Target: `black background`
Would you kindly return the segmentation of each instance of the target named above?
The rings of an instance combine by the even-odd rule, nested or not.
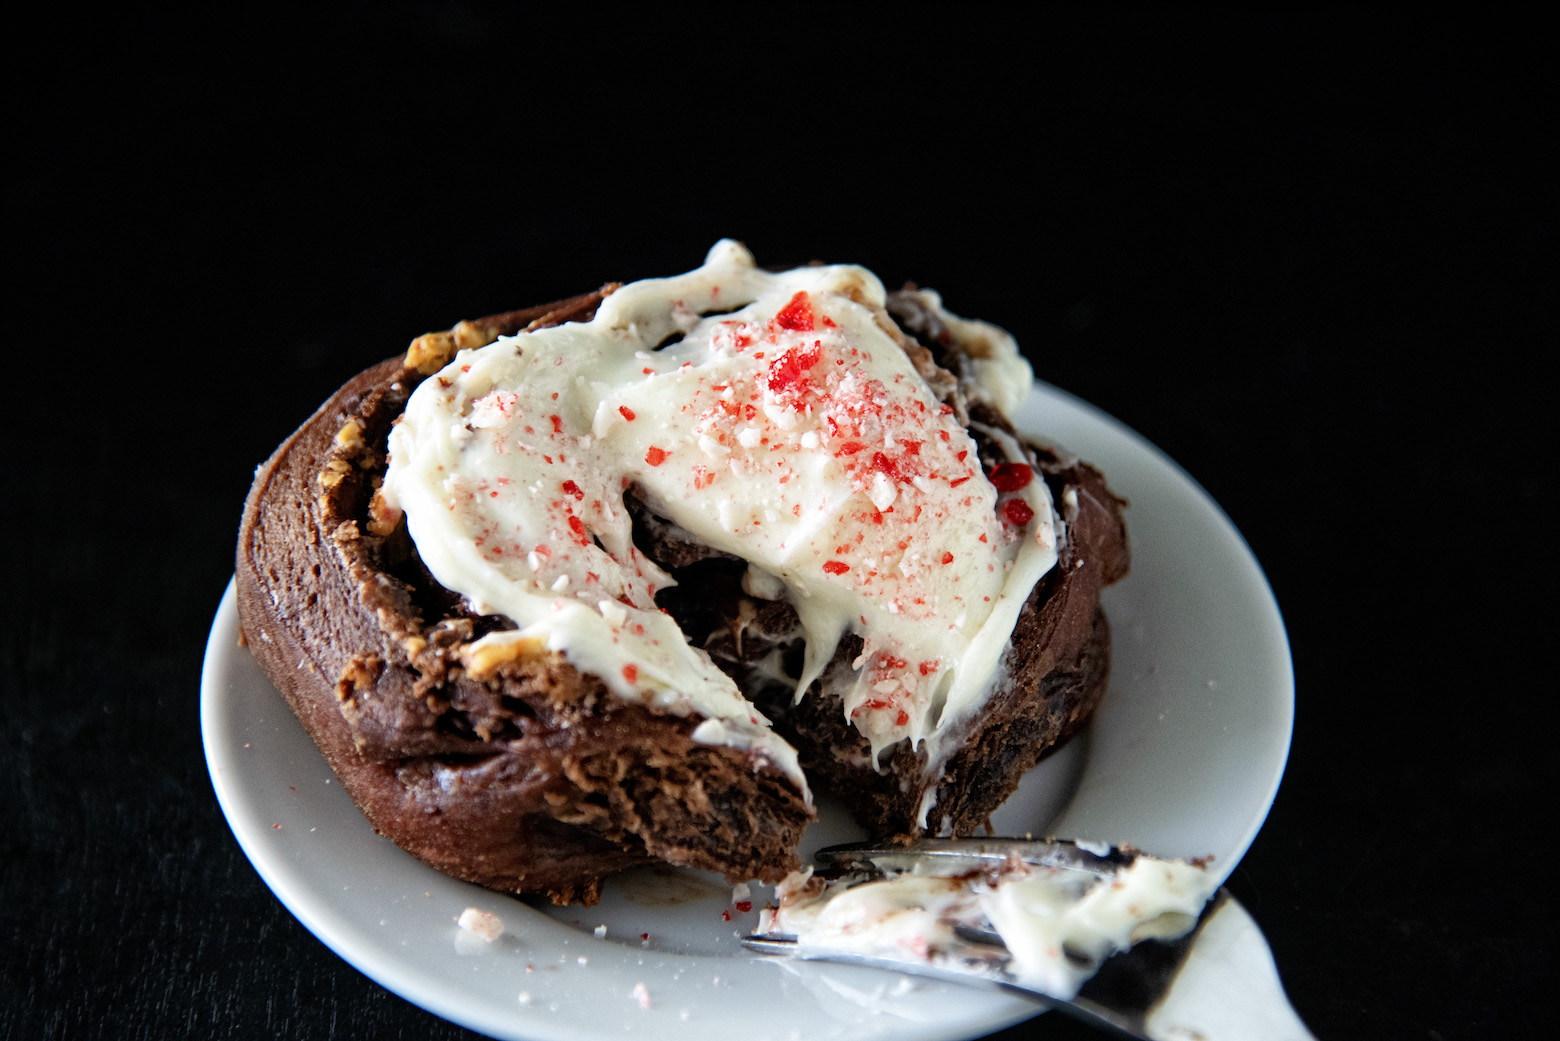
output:
[[[216,20],[134,14],[15,30],[7,47],[8,310],[1,619],[0,1037],[473,1038],[400,1000],[337,959],[283,910],[242,856],[219,812],[202,760],[197,709],[202,643],[231,568],[234,531],[253,467],[341,381],[426,329],[616,281],[687,270],[723,234],[743,239],[765,264],[845,260],[940,289],[951,308],[1012,330],[1043,378],[1103,408],[1166,450],[1222,504],[1266,570],[1289,628],[1299,692],[1292,757],[1271,817],[1229,884],[1265,929],[1296,1008],[1321,1038],[1531,1036],[1554,973],[1555,904],[1541,849],[1553,824],[1552,669],[1555,480],[1552,385],[1540,369],[1556,347],[1555,83],[1535,25],[1401,15],[1074,14],[1021,22],[987,8],[910,24],[901,10],[854,18],[806,7],[749,20],[668,6],[625,23],[598,9],[496,14],[465,4],[397,4]],[[1050,1015],[1000,1038],[1094,1036]]]

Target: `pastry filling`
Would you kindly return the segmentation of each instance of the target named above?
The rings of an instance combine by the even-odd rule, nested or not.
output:
[[[1000,431],[984,430],[1010,461],[982,473],[974,441],[900,348],[878,278],[855,266],[812,266],[775,274],[759,269],[743,246],[722,240],[694,272],[626,285],[603,300],[593,320],[525,332],[466,352],[416,389],[391,436],[383,496],[387,508],[404,511],[412,539],[432,575],[480,613],[505,615],[520,627],[484,636],[474,655],[519,641],[558,651],[623,698],[702,720],[695,739],[741,749],[788,772],[805,792],[795,753],[654,599],[675,580],[635,547],[625,493],[707,546],[749,562],[746,590],[757,598],[788,600],[799,620],[806,647],[797,698],[821,675],[845,633],[857,633],[864,647],[834,691],[876,755],[902,741],[925,742],[932,770],[953,750],[944,738],[981,706],[992,687],[1020,611],[1036,582],[1055,564],[1061,528],[1044,482],[1031,473],[1020,444]],[[985,400],[1008,412],[1028,393],[1030,374],[1006,333],[949,315],[958,339],[980,345]]]

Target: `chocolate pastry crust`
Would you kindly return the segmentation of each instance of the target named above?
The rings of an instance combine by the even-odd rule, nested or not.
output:
[[[1101,589],[1125,575],[1128,561],[1121,500],[1110,493],[1098,471],[1082,463],[1062,459],[1052,450],[1029,445],[1036,473],[1047,481],[1069,527],[1055,567],[1037,583],[1021,614],[992,696],[974,715],[960,723],[959,749],[937,774],[927,775],[925,751],[898,744],[880,771],[871,767],[869,743],[847,723],[840,699],[828,692],[829,675],[782,718],[776,728],[797,745],[809,780],[838,794],[873,835],[910,841],[924,832],[962,836],[973,835],[1016,788],[1023,774],[1077,733],[1093,714],[1109,683],[1110,630],[1099,601]],[[846,668],[860,649],[860,640],[848,640],[844,654],[836,657],[830,669]],[[919,823],[923,802],[929,807],[924,829]]]
[[[775,652],[800,663],[797,617],[787,604],[746,598],[739,587],[743,565],[703,562],[700,578],[665,594],[666,605],[688,633],[710,632],[704,648],[734,675],[797,750],[810,784],[833,792],[876,839],[911,841],[923,833],[969,836],[1013,793],[1024,773],[1060,747],[1088,722],[1108,687],[1111,631],[1100,603],[1101,590],[1125,577],[1131,565],[1123,499],[1112,493],[1098,470],[1056,449],[1020,439],[1035,475],[1046,482],[1066,528],[1055,566],[1035,585],[1020,616],[989,698],[973,715],[954,724],[956,751],[938,771],[928,772],[926,751],[902,741],[874,765],[868,740],[851,725],[834,685],[836,674],[848,674],[863,645],[859,636],[846,635],[822,676],[800,701],[761,664]],[[973,435],[986,472],[1006,459],[982,427],[1018,436],[1006,418],[970,393],[972,344],[961,344],[911,287],[889,295],[887,308],[894,334],[939,398],[949,404]],[[680,564],[702,560],[697,547],[667,545],[662,533],[635,541],[659,560]]]
[[[444,873],[498,890],[547,895],[556,902],[596,902],[602,877],[655,859],[724,873],[729,879],[777,881],[798,864],[794,849],[813,812],[782,771],[731,749],[692,741],[698,720],[657,713],[617,699],[596,679],[542,648],[497,662],[466,651],[474,637],[513,625],[503,618],[474,616],[424,571],[402,523],[390,526],[372,510],[389,428],[417,383],[461,343],[592,316],[601,292],[504,315],[417,340],[406,358],[389,359],[349,381],[260,467],[245,506],[238,546],[236,588],[244,639],[376,830]]]
[[[603,877],[655,859],[720,872],[729,879],[774,882],[798,866],[795,849],[813,811],[782,770],[741,752],[692,740],[699,719],[659,713],[618,699],[597,679],[539,645],[498,657],[471,648],[474,639],[514,624],[501,616],[477,616],[424,569],[402,521],[376,499],[389,431],[416,385],[434,374],[461,348],[482,346],[505,334],[591,318],[611,286],[581,297],[470,322],[416,339],[405,356],[389,359],[351,379],[260,467],[245,506],[237,551],[237,604],[245,640],[375,829],[443,873],[502,891],[544,895],[559,903],[595,903]],[[860,650],[859,637],[844,638],[828,671],[799,704],[763,663],[801,656],[795,616],[787,603],[752,599],[741,590],[742,563],[694,543],[629,495],[637,546],[682,581],[657,599],[750,694],[798,748],[809,780],[840,795],[876,837],[914,834],[925,800],[933,799],[928,829],[968,835],[1014,790],[1022,773],[1083,726],[1107,687],[1110,634],[1098,602],[1100,589],[1126,574],[1128,560],[1123,505],[1092,467],[1029,444],[1034,471],[1047,482],[1067,527],[1058,564],[1038,583],[1023,611],[994,694],[962,727],[960,749],[937,775],[926,774],[926,753],[901,742],[874,769],[865,739],[849,724],[838,696],[827,693],[831,671],[847,669]],[[1005,418],[970,395],[965,350],[912,293],[897,293],[882,319],[935,391],[971,427],[988,470],[1000,457],[981,425],[1012,432]]]

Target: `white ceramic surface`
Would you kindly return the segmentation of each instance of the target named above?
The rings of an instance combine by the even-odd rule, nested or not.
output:
[[[435,1014],[500,1039],[587,1041],[632,1033],[645,1041],[808,1039],[952,1041],[991,1032],[1035,1014],[1033,1003],[998,992],[909,979],[858,967],[776,961],[747,955],[736,938],[756,927],[757,911],[741,912],[718,877],[669,868],[639,870],[611,883],[600,905],[589,909],[540,907],[443,877],[373,833],[265,675],[239,645],[231,584],[213,623],[202,678],[202,723],[207,759],[219,802],[246,855],[287,908],[323,942],[370,978]],[[999,834],[1029,833],[1125,843],[1168,856],[1209,856],[1221,880],[1235,867],[1267,815],[1287,758],[1293,711],[1293,676],[1283,623],[1263,574],[1238,533],[1206,494],[1158,450],[1107,416],[1057,389],[1040,384],[1027,402],[1018,425],[1095,463],[1130,504],[1133,572],[1104,599],[1115,637],[1111,689],[1088,734],[1040,766],[993,819]],[[835,805],[820,799],[820,821],[808,831],[803,852],[863,836]],[[491,945],[455,927],[466,906],[500,915],[507,931]],[[753,907],[761,907],[770,890],[753,886]]]

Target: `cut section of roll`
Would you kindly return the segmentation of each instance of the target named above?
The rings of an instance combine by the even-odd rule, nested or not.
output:
[[[240,612],[248,642],[376,828],[444,872],[496,888],[590,901],[605,874],[650,858],[774,882],[796,865],[794,848],[812,812],[808,778],[833,786],[876,834],[970,830],[1010,793],[1020,774],[1086,720],[1106,683],[1109,641],[1097,593],[1127,568],[1121,505],[1091,468],[1016,438],[1007,416],[1031,378],[1011,339],[994,327],[956,318],[927,290],[887,294],[870,271],[842,265],[764,272],[741,246],[726,240],[694,271],[456,326],[350,381],[258,471],[238,544]]]

